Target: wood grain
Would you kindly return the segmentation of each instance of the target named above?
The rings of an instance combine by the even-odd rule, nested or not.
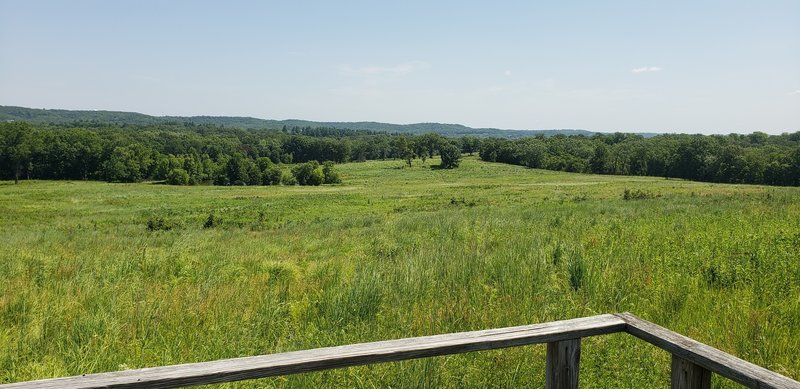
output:
[[[677,356],[673,354],[671,365],[671,389],[710,389],[711,385],[711,371]]]
[[[61,388],[66,389],[89,388],[167,388],[234,381],[307,372],[358,365],[411,359],[558,341],[624,331],[626,324],[624,320],[614,315],[605,314],[590,317],[513,327],[375,342],[224,360],[87,375],[1,385],[1,389],[22,388]]]
[[[579,378],[579,366],[581,347],[581,339],[573,339],[556,342],[551,342],[547,344],[546,364],[546,389],[577,389]]]
[[[628,323],[627,332],[667,351],[676,356],[751,388],[785,388],[800,389],[800,382],[794,380],[694,340],[647,321],[641,319],[629,313],[616,314]]]

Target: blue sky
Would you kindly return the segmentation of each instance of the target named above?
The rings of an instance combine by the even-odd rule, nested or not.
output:
[[[601,131],[628,131],[714,133],[764,131],[772,134],[800,130],[800,1],[650,1],[390,2],[96,1],[0,0],[0,104],[47,108],[122,110],[158,115],[236,115],[275,119],[293,118],[324,121],[443,122],[472,126],[523,129],[578,128]]]

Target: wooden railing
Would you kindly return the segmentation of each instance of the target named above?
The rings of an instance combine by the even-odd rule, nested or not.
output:
[[[0,385],[1,389],[22,388],[167,388],[227,382],[324,370],[359,365],[403,360],[543,343],[547,343],[545,380],[547,388],[578,388],[581,338],[591,336],[620,332],[626,332],[672,353],[671,388],[709,388],[712,372],[723,376],[751,388],[800,388],[800,382],[768,370],[639,318],[629,313],[602,315],[522,326],[366,343],[232,359],[86,375]]]

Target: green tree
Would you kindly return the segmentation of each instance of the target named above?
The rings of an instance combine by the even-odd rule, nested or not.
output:
[[[462,148],[462,152],[467,152],[471,156],[480,149],[481,141],[479,138],[471,136],[464,136],[461,140]]]
[[[414,157],[414,153],[410,140],[405,136],[399,136],[394,138],[393,138],[391,143],[395,155],[406,162],[409,168],[412,166],[412,161]]]
[[[298,182],[294,175],[290,172],[282,172],[281,179],[281,184],[291,186],[299,184],[298,183]]]
[[[154,165],[154,161],[151,150],[140,144],[133,144],[129,146],[115,147],[109,159],[104,162],[101,168],[101,175],[105,180],[115,182],[137,182],[149,177],[150,171]]]
[[[241,154],[238,153],[230,158],[225,165],[225,173],[227,182],[231,185],[245,185],[252,181],[250,176],[251,170],[250,165],[253,163],[248,158]],[[260,172],[257,177],[260,179]]]
[[[311,185],[315,186],[320,185],[324,182],[324,174],[317,161],[311,161],[295,166],[292,170],[292,174],[299,185]]]
[[[30,163],[33,156],[40,147],[41,143],[37,133],[28,123],[22,122],[0,123],[0,154],[13,172],[15,184],[17,184],[23,167],[27,168]],[[30,168],[27,173],[30,174]]]
[[[262,185],[276,185],[280,184],[282,175],[282,171],[278,166],[273,164],[269,166],[262,172],[261,177],[261,181]]]
[[[460,163],[461,153],[460,148],[453,144],[449,142],[445,142],[440,145],[439,151],[441,158],[441,168],[450,169],[458,167]]]
[[[170,170],[167,176],[166,180],[168,184],[173,185],[189,185],[190,181],[189,173],[184,170],[185,169],[179,168],[175,168]]]
[[[341,179],[338,173],[334,169],[334,163],[331,161],[327,161],[323,163],[322,171],[324,179],[322,180],[326,184],[332,184],[341,183]]]

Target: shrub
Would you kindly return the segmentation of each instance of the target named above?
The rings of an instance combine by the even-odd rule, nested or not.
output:
[[[281,183],[284,185],[297,185],[298,183],[294,175],[288,172],[283,172],[281,178]]]
[[[146,224],[149,231],[166,231],[170,230],[174,227],[173,223],[168,222],[161,217],[155,217],[148,219]]]
[[[634,190],[625,189],[623,195],[623,200],[630,200],[651,199],[656,198],[661,196],[649,191],[639,190],[638,189]]]
[[[324,174],[317,161],[311,161],[295,166],[292,170],[292,174],[299,185],[310,185],[317,186],[322,184],[324,180]]]
[[[189,174],[183,169],[179,168],[175,168],[168,171],[166,182],[171,185],[188,185],[190,181]]]
[[[261,181],[262,185],[277,185],[281,183],[282,173],[281,169],[274,165],[270,165],[265,169],[261,175]]]
[[[323,181],[326,184],[332,184],[341,183],[341,179],[338,173],[334,169],[334,163],[331,161],[326,161],[323,165],[322,171],[324,176]]]

